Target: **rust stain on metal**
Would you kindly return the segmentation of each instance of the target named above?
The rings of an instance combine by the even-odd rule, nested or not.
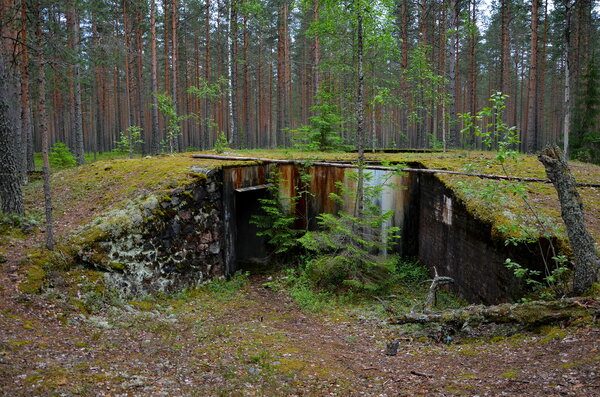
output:
[[[345,169],[336,167],[318,166],[313,166],[311,172],[311,184],[310,189],[313,193],[315,197],[315,206],[314,211],[316,214],[325,212],[328,213],[332,213],[336,212],[336,202],[330,198],[330,193],[337,193],[337,182],[342,182],[344,179]]]

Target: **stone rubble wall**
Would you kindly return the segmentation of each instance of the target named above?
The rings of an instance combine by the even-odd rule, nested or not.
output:
[[[175,189],[163,197],[149,196],[141,202],[131,202],[124,209],[111,211],[86,228],[98,228],[102,237],[92,244],[85,244],[80,250],[79,259],[88,265],[104,271],[106,286],[125,296],[131,296],[161,292],[170,293],[189,287],[193,287],[216,277],[224,276],[222,188],[220,171],[204,170],[208,175],[197,178],[196,182]]]

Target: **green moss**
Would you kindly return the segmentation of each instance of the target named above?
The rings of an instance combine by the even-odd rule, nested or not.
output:
[[[506,379],[515,379],[519,377],[520,373],[520,371],[516,369],[508,369],[508,370],[502,373],[501,376]]]
[[[18,287],[21,292],[29,294],[33,294],[41,292],[43,288],[46,277],[46,273],[42,267],[37,265],[30,265],[27,270],[26,279],[20,283]]]
[[[8,344],[9,346],[20,347],[26,345],[32,344],[33,342],[29,340],[11,340],[13,341],[9,341]]]
[[[108,266],[111,270],[121,272],[125,270],[127,266],[126,264],[115,262],[110,262],[108,265]]]
[[[597,283],[593,283],[591,287],[589,289],[586,294],[588,296],[596,297],[600,297],[600,282],[595,282]]]
[[[524,343],[527,338],[527,335],[518,333],[507,338],[508,342],[514,346]]]
[[[490,341],[491,344],[498,344],[503,343],[507,341],[507,338],[503,336],[494,336]]]
[[[465,356],[475,356],[481,353],[481,351],[476,349],[468,348],[461,348],[456,351],[457,354]]]
[[[555,340],[562,339],[566,337],[568,333],[564,330],[557,327],[544,327],[540,330],[547,335],[542,338],[539,341],[540,344],[547,344]]]

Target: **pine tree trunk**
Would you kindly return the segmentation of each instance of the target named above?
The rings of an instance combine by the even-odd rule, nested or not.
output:
[[[313,49],[313,64],[312,89],[311,96],[314,98],[317,94],[319,89],[320,79],[319,75],[320,53],[320,40],[318,32],[314,32]],[[319,0],[313,0],[313,21],[316,23],[319,19]]]
[[[532,0],[531,19],[531,33],[530,56],[530,62],[528,88],[527,103],[527,112],[525,129],[526,133],[524,141],[525,146],[524,150],[532,154],[536,149],[536,143],[538,130],[537,125],[537,86],[538,80],[537,76],[538,60],[538,25],[539,17],[538,13],[539,7],[539,0]]]
[[[102,92],[102,86],[101,77],[104,73],[101,72],[102,66],[100,65],[94,65],[94,108],[95,106],[94,118],[95,128],[92,129],[93,133],[93,145],[94,159],[96,159],[96,154],[100,149],[101,143],[101,139],[103,135],[103,110],[101,102]],[[98,56],[101,50],[99,43],[100,39],[97,28],[96,18],[92,17],[92,30],[93,50],[95,55]]]
[[[571,78],[570,70],[571,44],[571,15],[572,7],[571,0],[565,0],[565,20],[564,43],[564,101],[563,140],[564,157],[568,159],[570,154],[569,149],[570,126],[571,106],[570,80]]]
[[[510,0],[501,0],[501,71],[500,75],[501,79],[500,88],[502,94],[509,95],[508,103],[505,112],[504,119],[506,119],[506,114],[511,106],[508,104],[514,100],[511,96],[510,87],[510,38],[509,34],[510,30]]]
[[[237,72],[237,3],[235,0],[231,0],[229,6],[229,20],[228,53],[229,87],[230,91],[229,96],[229,123],[231,144],[235,148],[239,148],[239,137],[238,114],[238,95]]]
[[[170,79],[171,67],[170,58],[171,54],[170,47],[171,33],[170,35],[171,30],[169,27],[171,23],[171,18],[170,14],[171,10],[170,1],[168,0],[162,0],[163,16],[163,52],[164,66],[163,68],[164,72],[163,91],[168,94],[171,90]]]
[[[132,67],[134,63],[131,61],[132,54],[131,32],[132,28],[131,17],[129,7],[129,2],[132,0],[123,0],[123,18],[124,32],[125,54],[125,70],[126,88],[127,120],[127,128],[136,125],[133,96],[135,91],[135,81],[132,75]],[[130,158],[132,157],[130,152]]]
[[[600,277],[600,262],[596,254],[594,240],[585,226],[582,200],[576,188],[576,182],[560,149],[555,146],[544,149],[538,158],[544,164],[548,178],[553,182],[559,197],[561,208],[561,215],[566,226],[567,232],[574,256],[574,268],[573,291],[575,295],[582,295]]]
[[[288,0],[280,0],[278,28],[277,55],[277,99],[276,118],[277,122],[276,129],[276,136],[275,145],[283,145],[283,130],[285,126],[285,43],[285,24],[284,22],[287,17],[285,3]]]
[[[138,113],[137,119],[139,127],[142,129],[141,139],[145,136],[146,127],[145,121],[144,90],[143,61],[143,28],[144,26],[142,22],[143,16],[143,11],[141,8],[141,4],[135,4],[135,14],[134,12],[135,20],[135,64],[136,68],[135,72],[136,86],[136,109]],[[142,152],[146,151],[142,144]]]
[[[11,71],[3,52],[4,49],[0,49],[0,201],[2,213],[11,214],[24,215],[24,207],[21,186],[21,165],[19,161],[19,154],[20,148],[18,144],[18,137],[16,136],[19,132],[19,116],[17,96],[16,77]]]
[[[409,43],[408,32],[409,27],[408,20],[408,0],[403,0],[401,6],[401,33],[402,41],[401,46],[402,50],[401,61],[401,96],[404,97],[407,103],[403,104],[404,106],[401,118],[401,133],[405,134],[410,143],[410,135],[408,130],[409,126],[408,119],[408,115],[410,103],[410,99],[408,89],[407,79],[405,74],[408,69],[408,41]],[[398,137],[397,146],[400,144],[400,137]]]
[[[205,73],[204,77],[206,82],[206,84],[210,84],[210,14],[210,9],[211,5],[210,0],[206,0],[206,9],[205,32]],[[209,146],[210,122],[209,123],[210,113],[210,98],[204,98],[204,120],[203,124],[204,126],[204,130],[202,136],[202,149],[206,150]]]
[[[537,95],[538,100],[537,107],[537,118],[536,122],[537,126],[537,131],[536,148],[540,148],[548,142],[548,132],[546,126],[547,124],[545,118],[545,86],[546,82],[545,78],[546,72],[546,58],[548,34],[548,0],[544,0],[544,19],[542,40],[539,59],[538,61],[540,70],[538,74]]]
[[[356,217],[362,217],[364,205],[364,163],[365,159],[364,152],[365,148],[364,139],[365,132],[364,121],[364,81],[363,58],[364,45],[363,42],[363,13],[361,0],[355,0],[357,7],[356,11],[357,13],[357,67],[358,82],[356,104],[357,124],[356,138],[358,153],[358,175],[357,186],[356,209]],[[362,233],[359,229],[358,233]]]
[[[158,103],[156,95],[158,94],[158,71],[156,35],[156,7],[155,0],[151,0],[151,13],[150,17],[151,39],[151,88],[152,92],[151,101],[152,106],[151,111],[152,130],[151,139],[151,152],[156,155],[160,153],[160,139],[159,126]]]
[[[178,14],[177,0],[171,0],[171,35],[172,43],[171,48],[172,70],[172,92],[173,106],[177,114],[179,114],[178,87],[178,43],[177,36]],[[176,150],[179,152],[183,150],[183,138],[181,132],[175,138]]]
[[[35,171],[34,158],[33,132],[31,121],[29,80],[30,76],[29,71],[29,50],[28,39],[27,16],[28,10],[27,1],[21,1],[21,33],[20,33],[21,47],[20,80],[21,88],[21,131],[22,158],[23,162],[22,164],[23,180],[24,184],[28,182],[27,171]]]
[[[79,56],[79,24],[77,12],[72,1],[70,1],[68,6],[67,17],[67,22],[69,33],[69,38],[71,50],[73,51],[74,57],[71,70],[73,81],[73,94],[74,96],[72,104],[72,126],[71,130],[73,135],[71,141],[74,145],[73,149],[78,165],[84,164],[84,142],[83,137],[82,114],[81,83]]]
[[[46,246],[49,250],[53,250],[54,246],[53,227],[52,210],[53,212],[50,184],[49,149],[49,139],[46,108],[46,93],[45,60],[43,46],[43,41],[41,27],[41,8],[38,1],[36,12],[37,20],[36,34],[38,74],[38,104],[39,130],[42,140],[43,176],[44,181],[43,185],[45,205],[46,229]]]
[[[245,144],[246,148],[251,148],[252,146],[250,119],[249,99],[250,85],[248,61],[249,36],[248,27],[248,18],[245,13],[243,17],[244,22],[243,45],[243,78],[244,82],[243,91],[243,114],[244,124],[243,129],[245,133]]]
[[[476,32],[473,28],[473,32],[469,36],[469,49],[470,53],[469,62],[469,100],[470,108],[469,110],[472,115],[476,114],[477,110],[477,81],[476,58],[476,49],[477,39]],[[477,13],[477,0],[471,0],[471,4],[470,23],[475,25],[477,23],[476,19]],[[476,143],[475,134],[471,132],[471,143],[475,149]]]

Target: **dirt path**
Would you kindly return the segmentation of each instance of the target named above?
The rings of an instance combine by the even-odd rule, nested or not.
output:
[[[380,318],[367,312],[312,314],[303,313],[286,293],[264,288],[262,277],[254,277],[238,290],[224,285],[168,299],[134,302],[93,315],[79,314],[65,297],[55,296],[50,300],[39,296],[21,295],[14,287],[14,275],[5,263],[0,276],[0,392],[7,396],[52,395],[146,395],[150,396],[211,395],[408,395],[556,395],[589,396],[600,395],[600,331],[596,328],[585,327],[565,333],[559,330],[553,334],[449,346],[428,341],[401,340],[398,356],[384,356],[385,343],[397,337],[397,331],[384,324]]]

